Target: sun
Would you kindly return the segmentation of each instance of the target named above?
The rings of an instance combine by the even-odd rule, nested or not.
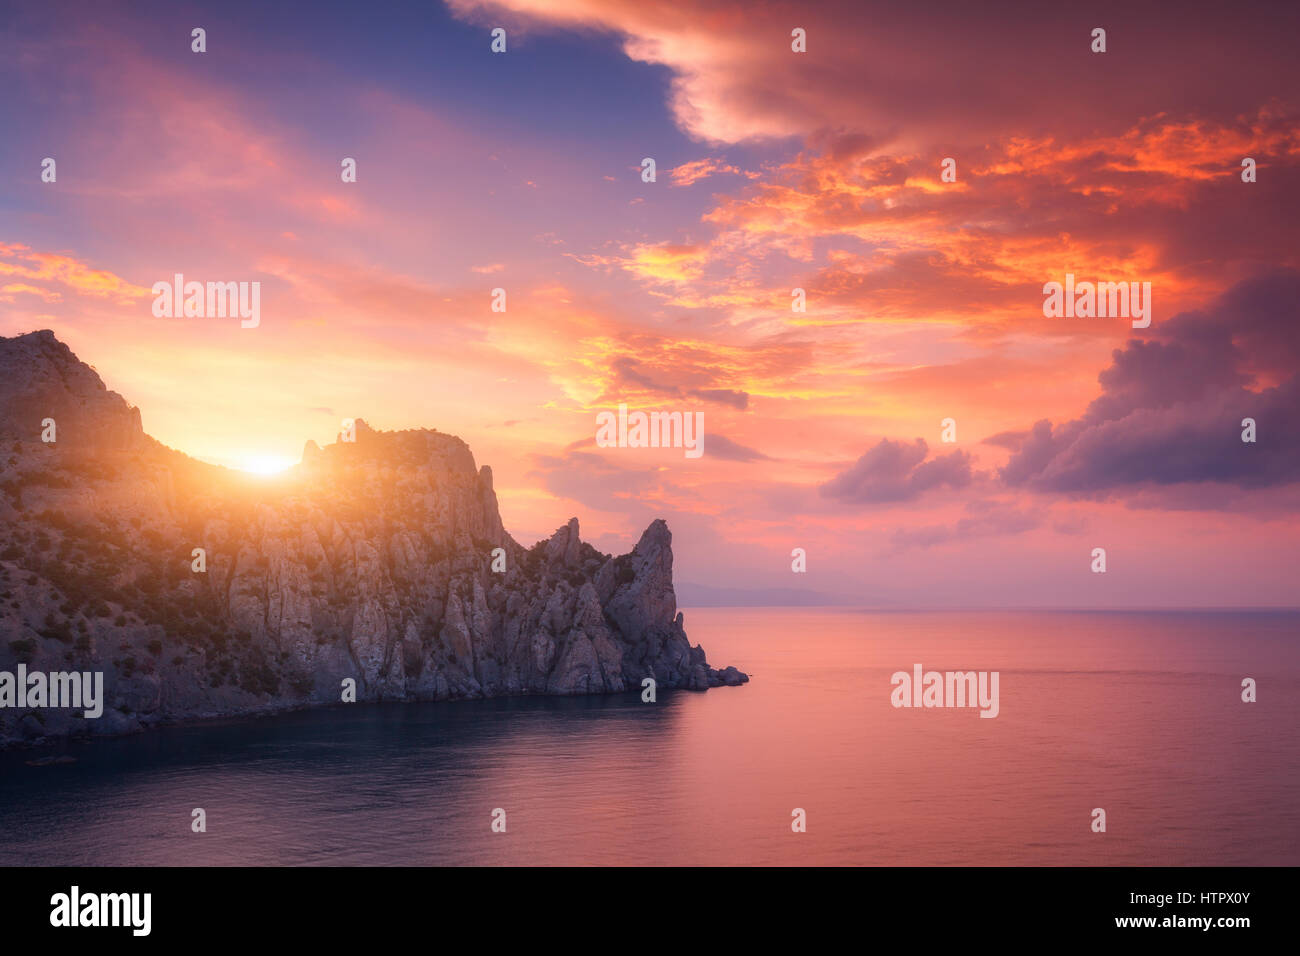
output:
[[[269,476],[278,474],[297,463],[291,459],[280,456],[264,455],[251,455],[242,459],[239,470],[247,473],[264,476]]]

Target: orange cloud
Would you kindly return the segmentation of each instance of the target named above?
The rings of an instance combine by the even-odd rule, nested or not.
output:
[[[109,299],[125,304],[152,295],[149,289],[135,285],[108,271],[91,268],[83,262],[73,257],[54,253],[36,252],[21,244],[0,244],[0,275],[16,276],[36,282],[52,284],[74,294]],[[26,292],[38,295],[48,301],[59,301],[60,291],[39,288],[27,283],[5,285],[4,293]]]
[[[683,187],[692,185],[711,176],[722,174],[742,175],[750,179],[757,179],[760,174],[756,172],[746,172],[717,158],[705,158],[688,162],[675,167],[670,174],[670,181],[673,186]]]

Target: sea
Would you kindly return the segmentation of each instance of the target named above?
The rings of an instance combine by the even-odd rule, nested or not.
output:
[[[614,696],[350,705],[264,717],[157,728],[129,737],[65,743],[51,750],[0,752],[0,865],[352,866],[357,865],[902,865],[907,866],[1300,865],[1300,612],[872,611],[843,608],[687,608],[686,629],[714,666],[735,665],[752,677],[748,685],[697,692],[659,690],[652,704],[637,690]],[[893,674],[924,670],[999,673],[997,717],[981,717],[979,707],[898,707]],[[74,760],[33,766],[28,762],[50,753]],[[1254,682],[1253,703],[1242,700],[1245,680]],[[200,808],[206,832],[193,829]]]

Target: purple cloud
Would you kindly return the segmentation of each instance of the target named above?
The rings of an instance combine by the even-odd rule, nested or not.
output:
[[[869,504],[910,500],[931,489],[942,486],[960,488],[970,484],[972,477],[970,455],[960,451],[927,460],[929,450],[926,442],[919,438],[911,445],[885,438],[865,453],[851,466],[821,486],[820,491],[822,496],[853,503]]]
[[[762,460],[767,461],[773,460],[768,456],[747,446],[742,445],[720,434],[712,434],[707,437],[705,445],[707,456],[727,460],[745,462]]]
[[[1300,353],[1300,273],[1288,270],[1237,284],[1205,311],[1181,313],[1157,329],[1152,340],[1134,339],[1114,354],[1114,362],[1098,376],[1104,390],[1079,419],[1057,425],[1041,419],[1017,445],[1008,433],[994,437],[1016,449],[1000,476],[1007,484],[1046,491],[1088,494],[1140,483],[1172,484],[1216,481],[1253,489],[1300,481]],[[1257,442],[1242,442],[1243,419],[1256,421]]]

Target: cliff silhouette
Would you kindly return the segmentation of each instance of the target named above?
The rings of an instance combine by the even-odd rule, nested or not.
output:
[[[648,676],[661,688],[704,689],[749,679],[734,668],[712,669],[701,647],[689,644],[673,591],[671,534],[664,520],[653,521],[630,554],[607,556],[580,540],[577,518],[528,549],[503,529],[489,467],[478,468],[465,441],[433,430],[375,431],[359,419],[354,440],[305,448],[302,462],[275,480],[261,480],[193,459],[145,435],[140,414],[48,330],[0,340],[0,672],[24,662],[30,671],[104,671],[104,717],[86,720],[78,710],[0,708],[0,747],[81,734],[123,734],[157,723],[340,703],[343,680],[355,679],[357,701],[431,700],[529,694],[597,694],[637,690]],[[55,420],[55,442],[41,441],[46,418]],[[206,571],[192,570],[196,548],[203,548]]]

